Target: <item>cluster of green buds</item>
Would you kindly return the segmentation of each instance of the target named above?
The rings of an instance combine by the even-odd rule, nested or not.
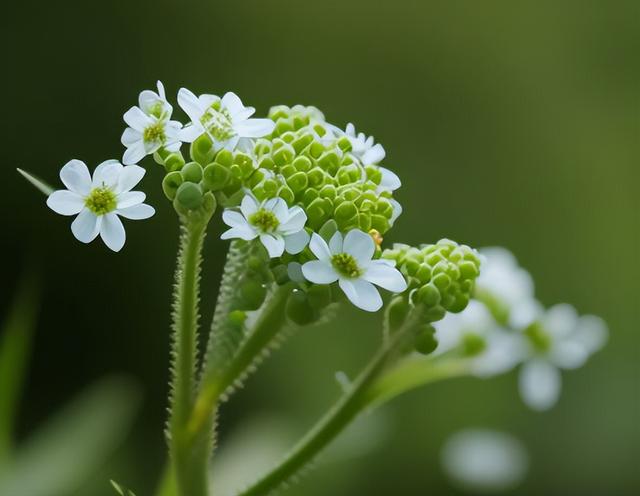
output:
[[[396,265],[406,278],[408,283],[408,291],[403,295],[397,297],[390,310],[390,319],[401,318],[409,304],[421,308],[423,324],[416,338],[416,350],[425,353],[430,353],[436,348],[435,331],[431,323],[441,320],[447,312],[458,313],[466,308],[473,294],[476,279],[480,273],[480,258],[476,250],[447,239],[443,239],[434,244],[428,244],[417,247],[401,244],[395,244],[392,249],[385,250],[382,254],[383,258],[394,260]]]

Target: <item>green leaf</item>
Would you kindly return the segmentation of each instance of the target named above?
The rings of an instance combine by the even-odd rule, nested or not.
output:
[[[36,188],[43,193],[48,196],[54,192],[54,188],[37,177],[17,167],[18,174],[19,173]]]
[[[8,315],[2,327],[3,332],[0,338],[0,393],[0,465],[10,457],[12,446],[12,436],[26,370],[30,354],[31,344],[39,306],[38,300],[39,286],[35,280],[35,276],[31,273],[24,278],[16,294]]]
[[[97,383],[84,392],[36,432],[16,453],[13,461],[0,472],[0,493],[15,496],[67,496],[77,489],[104,464],[107,459],[122,442],[130,427],[139,403],[139,391],[130,381],[120,378],[110,378]]]

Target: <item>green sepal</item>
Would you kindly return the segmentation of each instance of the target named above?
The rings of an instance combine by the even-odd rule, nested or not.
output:
[[[203,167],[197,162],[189,162],[182,168],[181,173],[183,178],[185,182],[199,183],[203,177]]]
[[[166,175],[163,180],[162,185],[163,192],[170,201],[174,200],[179,187],[184,183],[182,175],[179,171],[174,171]]]
[[[203,166],[213,161],[215,154],[211,138],[205,133],[196,139],[190,146],[190,153],[192,160],[193,160],[199,163]]]

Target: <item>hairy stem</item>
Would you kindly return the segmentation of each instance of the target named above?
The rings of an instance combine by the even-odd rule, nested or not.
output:
[[[399,352],[406,344],[407,340],[411,339],[416,320],[417,314],[408,318],[404,326],[391,336],[383,345],[366,367],[351,385],[349,389],[327,413],[293,448],[280,464],[246,490],[240,492],[237,496],[263,496],[271,492],[290,479],[306,466],[362,412],[369,403],[368,389],[397,356]]]
[[[201,255],[206,226],[206,222],[183,222],[181,229],[180,246],[177,265],[174,298],[173,325],[174,338],[172,354],[173,359],[170,406],[169,436],[170,452],[180,496],[207,496],[207,480],[208,450],[202,450],[202,445],[195,449],[186,442],[186,426],[193,407],[197,361],[197,333],[199,314],[199,290]]]

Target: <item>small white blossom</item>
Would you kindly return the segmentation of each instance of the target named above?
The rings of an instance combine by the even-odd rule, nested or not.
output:
[[[71,160],[61,169],[60,178],[68,189],[55,191],[47,198],[47,205],[57,213],[67,216],[78,215],[70,226],[74,236],[83,243],[89,243],[99,235],[111,250],[118,252],[125,244],[125,230],[119,216],[129,219],[138,220],[149,218],[155,213],[154,208],[144,203],[145,193],[130,190],[140,182],[146,170],[136,165],[124,166],[116,160],[109,160],[97,165],[92,178],[86,165],[81,160]]]
[[[456,349],[469,357],[471,373],[481,377],[488,377],[505,372],[513,368],[522,358],[520,351],[521,335],[502,328],[495,320],[484,304],[472,299],[465,310],[460,313],[447,313],[444,319],[434,324],[438,343],[434,356]]]
[[[407,284],[401,273],[394,267],[394,261],[382,259],[372,260],[375,250],[375,244],[371,236],[357,229],[349,232],[344,238],[339,232],[335,232],[328,245],[319,234],[313,233],[309,247],[318,260],[307,262],[302,267],[303,276],[309,281],[318,284],[330,284],[337,281],[340,287],[350,301],[356,306],[364,310],[373,312],[379,310],[383,304],[379,293],[373,284],[398,294],[407,288]]]
[[[476,293],[481,300],[489,304],[496,304],[500,307],[500,311],[505,313],[506,319],[505,323],[514,328],[522,328],[529,324],[539,313],[540,307],[534,297],[534,287],[533,280],[529,273],[519,265],[514,255],[505,248],[497,247],[479,249],[482,259],[481,272],[476,282]]]
[[[606,342],[608,331],[603,320],[595,316],[579,316],[572,306],[565,304],[553,306],[524,331],[526,345],[523,351],[527,360],[520,371],[519,380],[519,387],[521,395],[526,404],[536,410],[545,410],[551,408],[557,401],[561,388],[561,378],[559,369],[574,369],[583,365],[591,354],[599,350]]]
[[[139,95],[139,108],[146,114],[150,116],[154,116],[160,119],[164,118],[168,119],[171,117],[173,109],[167,100],[164,87],[161,81],[157,81],[157,93],[151,90],[143,90]]]
[[[178,103],[191,120],[191,124],[187,125],[180,133],[181,141],[191,143],[206,132],[212,140],[215,150],[226,149],[231,151],[248,139],[259,138],[271,134],[275,128],[275,124],[271,119],[261,118],[250,118],[255,112],[254,107],[245,107],[238,96],[230,91],[221,98],[208,94],[197,96],[186,88],[180,88],[178,95]]]
[[[127,165],[136,164],[146,156],[154,153],[162,148],[170,152],[174,152],[179,150],[181,143],[179,139],[179,134],[182,124],[177,121],[168,120],[168,115],[163,114],[159,117],[153,114],[147,114],[141,107],[132,107],[122,116],[129,127],[123,132],[121,139],[122,144],[127,148],[123,157],[123,163]]]
[[[307,218],[306,214],[303,209],[298,206],[289,208],[283,198],[273,198],[260,203],[252,194],[246,194],[241,203],[240,212],[230,209],[224,209],[222,220],[231,228],[222,234],[221,239],[242,239],[248,241],[258,238],[267,250],[271,258],[280,257],[286,249],[287,253],[296,254],[302,251],[309,242],[309,235],[304,228]]]

